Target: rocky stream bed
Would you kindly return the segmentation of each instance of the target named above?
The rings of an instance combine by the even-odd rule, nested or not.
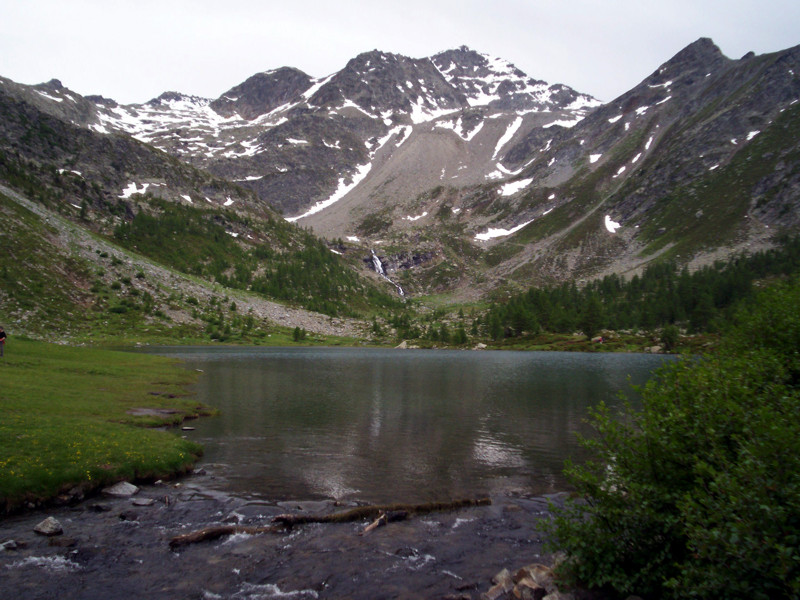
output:
[[[517,570],[533,563],[550,564],[550,558],[542,554],[542,536],[536,524],[549,516],[548,500],[558,501],[560,497],[526,497],[516,494],[492,497],[489,504],[415,515],[365,532],[372,518],[340,523],[307,523],[263,533],[238,533],[170,548],[170,541],[181,535],[213,527],[243,526],[239,529],[269,526],[276,515],[323,515],[347,510],[355,504],[339,505],[332,501],[268,502],[226,495],[203,485],[209,475],[193,474],[177,482],[144,486],[128,497],[97,496],[73,505],[33,511],[0,519],[0,598],[69,599],[145,598],[171,599],[354,598],[373,599],[428,598],[462,600],[484,598],[541,598],[545,593],[518,581],[534,574]],[[45,535],[33,530],[49,516],[59,522],[61,534]]]

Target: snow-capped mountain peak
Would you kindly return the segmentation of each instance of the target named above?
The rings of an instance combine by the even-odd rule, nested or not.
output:
[[[601,103],[590,96],[578,93],[564,85],[550,85],[543,81],[533,79],[506,60],[477,52],[463,45],[459,49],[444,51],[434,56],[431,60],[442,75],[453,86],[464,94],[470,106],[488,106],[493,108],[509,110],[534,110],[549,111],[563,109],[568,107],[574,110],[596,107]]]

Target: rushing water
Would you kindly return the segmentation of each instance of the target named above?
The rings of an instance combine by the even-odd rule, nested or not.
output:
[[[581,457],[575,434],[585,431],[586,408],[602,400],[617,405],[619,391],[630,391],[630,385],[644,382],[664,358],[650,355],[526,352],[421,351],[323,348],[165,348],[157,352],[182,358],[188,366],[205,372],[197,386],[198,400],[220,409],[221,415],[190,423],[197,429],[186,434],[206,447],[202,465],[211,474],[210,485],[233,492],[270,500],[330,498],[386,502],[418,502],[517,490],[529,493],[544,493],[568,489],[561,472],[566,456]]]

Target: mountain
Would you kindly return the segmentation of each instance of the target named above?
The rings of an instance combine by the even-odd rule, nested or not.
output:
[[[134,336],[140,331],[188,338],[241,339],[257,343],[276,332],[275,323],[331,335],[354,334],[360,326],[344,322],[378,306],[391,306],[398,301],[355,270],[347,259],[337,256],[318,237],[285,221],[250,190],[197,168],[127,134],[111,132],[96,122],[97,108],[119,109],[112,100],[82,98],[55,81],[39,86],[22,86],[3,79],[0,85],[0,205],[4,251],[0,257],[0,322],[13,323],[17,333],[122,336]],[[176,103],[174,94],[166,94],[151,106]],[[296,310],[286,304],[320,313]]]
[[[355,57],[336,73],[317,79],[289,66],[256,74],[213,100],[168,92],[144,104],[125,105],[97,96],[83,98],[54,81],[33,87],[0,80],[4,112],[2,144],[34,163],[44,160],[70,177],[75,171],[95,193],[90,209],[111,197],[145,190],[156,197],[183,205],[205,198],[204,204],[272,219],[273,210],[324,238],[364,269],[376,269],[373,250],[384,273],[410,293],[448,292],[458,298],[472,298],[542,282],[585,279],[611,272],[634,273],[656,259],[695,265],[745,248],[769,245],[776,236],[799,228],[800,47],[765,55],[728,59],[710,39],[701,39],[676,54],[630,91],[605,104],[566,86],[533,79],[508,62],[461,46],[421,60],[375,50]],[[53,150],[48,137],[37,143],[19,122],[41,122],[57,134],[77,141],[69,152]],[[80,189],[74,188],[73,204],[81,205]]]
[[[439,128],[450,128],[467,142],[479,134],[485,123],[494,143],[513,133],[526,131],[535,122],[576,119],[599,102],[562,85],[552,86],[529,78],[509,63],[462,47],[424,60],[376,51],[360,54],[337,73],[315,80],[299,70],[286,67],[255,75],[213,100],[168,92],[144,104],[124,106],[100,97],[82,98],[58,86],[47,84],[34,87],[40,109],[100,133],[125,133],[222,178],[236,182],[256,192],[262,201],[294,217],[341,191],[416,134],[424,135],[435,122]],[[487,174],[498,172],[491,143],[483,143]]]

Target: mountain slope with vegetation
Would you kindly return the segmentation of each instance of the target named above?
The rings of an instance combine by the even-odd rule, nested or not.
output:
[[[102,97],[82,98],[56,80],[31,87],[0,79],[0,178],[8,187],[97,237],[223,291],[221,297],[246,292],[339,319],[402,313],[395,283],[411,298],[432,296],[451,302],[497,302],[535,286],[578,285],[611,274],[628,279],[664,263],[694,271],[721,259],[772,247],[780,237],[800,228],[800,48],[730,60],[707,38],[683,49],[630,91],[604,105],[567,87],[534,80],[506,62],[461,47],[423,60],[375,51],[357,56],[339,72],[318,80],[289,67],[257,74],[214,101],[169,92],[145,104],[124,106]],[[65,265],[77,287],[72,296],[90,295],[105,285],[116,311],[158,304],[142,294],[181,297],[181,291],[139,290],[140,298],[119,298],[137,272],[113,282],[93,256],[92,266]],[[182,306],[190,321],[218,311]],[[230,324],[216,316],[208,334],[224,332]],[[287,210],[302,228],[286,222],[280,211]],[[520,329],[502,322],[505,331]]]

